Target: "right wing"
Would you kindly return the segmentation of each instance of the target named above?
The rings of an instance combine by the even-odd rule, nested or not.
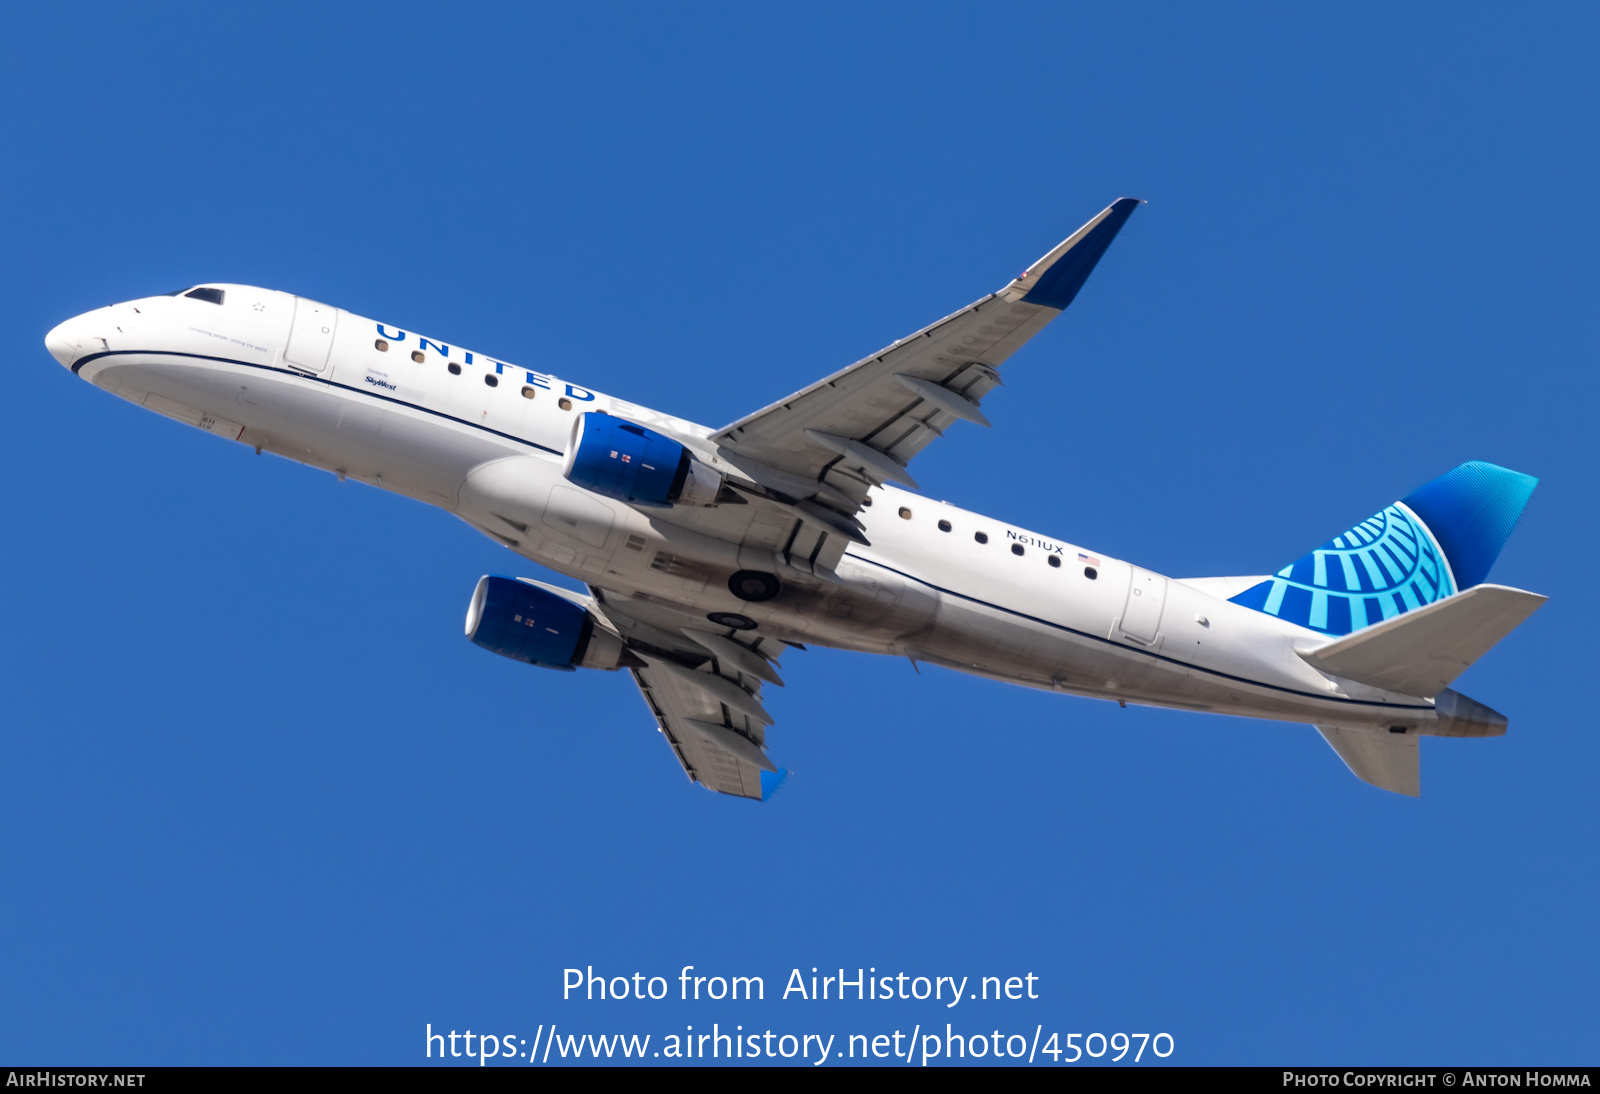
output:
[[[646,620],[620,606],[616,600],[593,588],[596,609],[615,627],[639,663],[629,669],[669,746],[691,780],[722,793],[758,800],[767,800],[788,775],[765,755],[765,729],[774,722],[760,702],[763,682],[783,685],[773,665],[783,644],[704,623],[678,630],[668,618]]]
[[[750,549],[753,568],[828,581],[849,543],[869,544],[858,516],[872,486],[890,482],[916,487],[905,465],[928,444],[960,420],[989,425],[978,404],[1001,381],[998,367],[1073,301],[1139,201],[1124,197],[1106,208],[1002,289],[842,370],[706,436],[694,435],[706,455],[733,470],[726,483],[750,505],[675,510],[665,519]],[[622,408],[641,415],[642,423],[654,426],[642,408]]]
[[[1000,381],[997,367],[1069,306],[1139,201],[1123,197],[1108,207],[1000,290],[840,371],[723,428],[711,437],[738,466],[740,456],[790,477],[824,504],[852,515],[869,487],[891,481],[916,488],[905,467],[913,457],[959,418],[988,425],[977,404]]]

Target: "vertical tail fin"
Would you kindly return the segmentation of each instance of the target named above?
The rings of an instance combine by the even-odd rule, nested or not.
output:
[[[1448,559],[1458,589],[1466,589],[1483,582],[1502,550],[1538,482],[1536,478],[1491,464],[1477,461],[1465,463],[1407,496],[1401,503],[1422,520]]]
[[[1343,636],[1484,582],[1539,480],[1530,476],[1476,460],[1460,466],[1386,508],[1249,589],[1231,598],[1235,602],[1328,635]]]

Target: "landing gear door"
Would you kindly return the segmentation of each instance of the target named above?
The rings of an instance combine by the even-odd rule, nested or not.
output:
[[[1167,578],[1134,566],[1127,601],[1119,628],[1125,636],[1146,644],[1153,643],[1158,636],[1167,588]]]
[[[304,298],[296,297],[295,310],[288,341],[284,353],[285,362],[296,369],[316,374],[322,373],[327,368],[337,323],[338,309]]]

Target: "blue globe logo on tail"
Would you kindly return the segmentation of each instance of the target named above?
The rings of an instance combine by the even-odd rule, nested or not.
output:
[[[1343,635],[1433,602],[1458,591],[1442,551],[1424,524],[1401,503],[1391,505],[1261,583],[1232,598],[1234,602],[1331,635]]]
[[[1328,635],[1342,636],[1432,603],[1484,581],[1539,480],[1492,464],[1470,461],[1393,504],[1232,599],[1239,604]]]

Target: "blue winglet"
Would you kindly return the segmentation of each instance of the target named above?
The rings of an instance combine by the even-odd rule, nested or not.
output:
[[[1042,271],[1030,270],[1023,278],[1036,274],[1038,279],[1023,298],[1023,302],[1064,310],[1071,304],[1135,208],[1141,203],[1139,199],[1120,198],[1076,233],[1069,246]]]
[[[764,802],[770,800],[787,779],[789,773],[787,769],[779,769],[775,772],[761,771],[760,778],[762,793],[760,800]]]

